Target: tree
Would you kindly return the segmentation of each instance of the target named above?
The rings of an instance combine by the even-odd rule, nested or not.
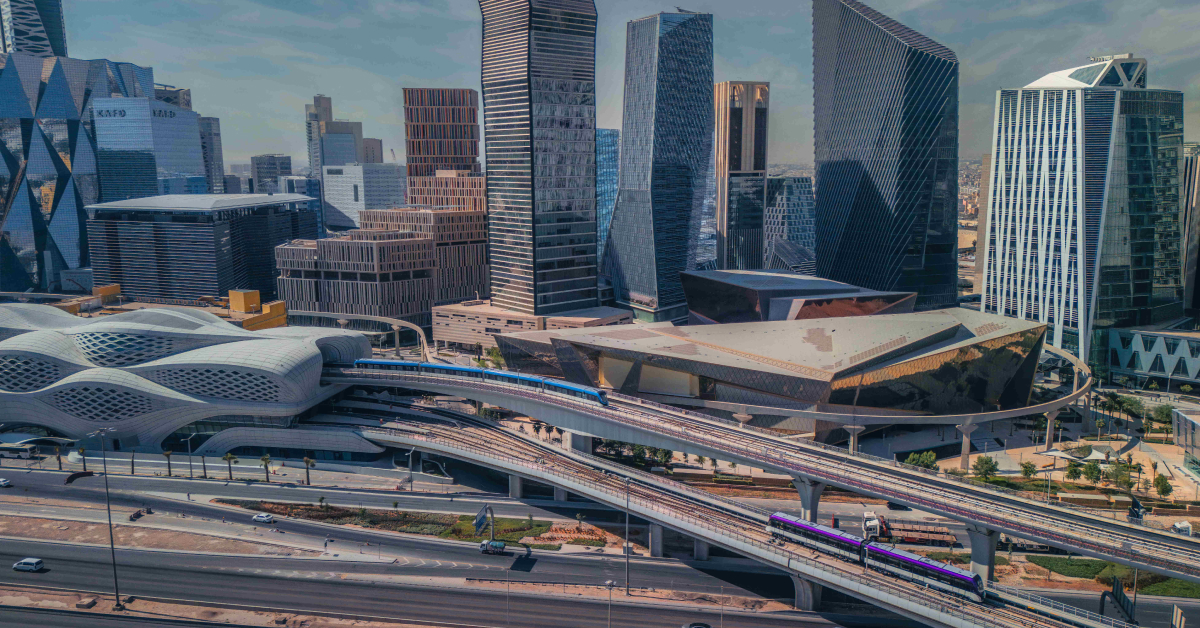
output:
[[[1162,498],[1168,497],[1173,491],[1173,487],[1166,475],[1158,474],[1154,481],[1154,487],[1157,494]]]
[[[697,463],[699,464],[701,468],[704,468],[706,461],[706,457],[702,455],[697,455],[696,458]]]
[[[674,456],[674,452],[672,450],[663,448],[665,449],[659,449],[656,453],[656,459],[660,464],[665,466],[671,462]]]
[[[532,428],[536,436],[538,436],[539,440],[541,439],[542,425],[539,423],[534,423]]]
[[[168,477],[172,476],[171,463],[171,457],[173,453],[171,450],[163,450],[162,454],[166,460],[167,465]]]
[[[323,510],[327,509],[328,507],[326,503],[325,504],[326,499],[323,495],[318,498],[319,507]]]
[[[936,460],[936,454],[932,451],[920,452],[922,453],[913,452],[905,459],[904,464],[931,470],[937,469]]]
[[[1036,474],[1037,470],[1036,464],[1030,461],[1027,461],[1020,464],[1023,477],[1028,478],[1032,478]]]
[[[1078,480],[1081,475],[1081,467],[1076,461],[1069,461],[1066,471],[1066,478],[1073,481]]]
[[[972,465],[972,470],[975,476],[985,481],[995,476],[998,471],[998,465],[994,459],[989,456],[979,456]]]
[[[1186,394],[1190,394],[1194,388],[1189,384],[1184,384],[1180,386],[1180,391]]]
[[[264,469],[265,478],[268,483],[270,482],[269,470],[269,466],[271,459],[268,454],[265,454],[259,458],[261,465]]]
[[[1173,406],[1164,404],[1155,407],[1152,413],[1153,419],[1154,422],[1163,424],[1164,426],[1172,423],[1173,413],[1175,409]],[[1150,429],[1148,426],[1147,430],[1149,433]]]
[[[1082,470],[1082,476],[1094,485],[1098,483],[1102,477],[1102,471],[1099,462],[1095,460],[1091,460],[1085,464]]]
[[[739,465],[735,462],[730,461],[729,465],[731,472],[737,473],[736,472],[738,466]]]
[[[1160,389],[1160,387],[1157,381],[1151,380],[1148,385],[1147,388],[1152,391],[1156,391]]]
[[[576,513],[575,517],[577,521],[577,531],[582,529],[582,523],[586,516],[582,513]]]
[[[640,444],[634,444],[631,449],[631,453],[636,463],[640,464],[644,463],[647,453],[646,447]]]
[[[486,354],[493,364],[500,368],[505,368],[505,362],[501,352],[497,347],[489,347],[486,352]]]
[[[305,467],[306,477],[306,485],[311,486],[310,469],[316,467],[316,461],[308,457],[304,457],[302,461]]]
[[[221,457],[223,461],[227,462],[228,474],[229,480],[232,481],[233,480],[232,469],[232,464],[238,462],[238,460],[236,456],[230,452],[228,452]]]
[[[86,459],[86,451],[84,447],[79,447],[77,450],[81,458],[83,467],[83,471],[87,472]]]
[[[63,471],[62,470],[61,447],[55,447],[55,455],[57,462],[59,471]]]

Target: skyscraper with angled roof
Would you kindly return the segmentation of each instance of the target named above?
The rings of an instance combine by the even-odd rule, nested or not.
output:
[[[1196,260],[1184,245],[1184,233],[1196,234],[1181,203],[1184,148],[1183,94],[1178,91],[1147,88],[1147,61],[1128,54],[1093,58],[1089,64],[1048,74],[1022,88],[999,90],[996,101],[991,169],[983,174],[990,178],[984,258],[982,304],[983,311],[1048,324],[1047,341],[1088,359],[1098,377],[1109,367],[1142,370],[1119,362],[1116,352],[1106,356],[1108,329],[1160,323],[1184,316],[1187,267]]]
[[[43,57],[68,57],[64,19],[61,0],[0,0],[0,44],[4,53],[20,53]]]
[[[877,290],[915,291],[918,310],[954,306],[957,298],[958,61],[953,51],[855,0],[813,0],[815,159],[816,163],[817,271],[820,276]]]

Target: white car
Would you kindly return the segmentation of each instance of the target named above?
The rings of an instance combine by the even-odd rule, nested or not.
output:
[[[13,571],[21,571],[36,572],[41,570],[44,566],[43,560],[31,557],[29,558],[24,558],[13,565]]]
[[[275,519],[272,514],[266,513],[261,513],[253,516],[252,520],[257,523],[261,523],[268,524],[275,523]]]
[[[0,488],[6,488],[11,486],[11,482],[6,479],[0,478]]]

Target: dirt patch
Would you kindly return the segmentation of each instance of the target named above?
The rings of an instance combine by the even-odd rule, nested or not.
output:
[[[995,571],[996,577],[1000,584],[1011,586],[1028,587],[1036,587],[1067,590],[1090,591],[1100,592],[1109,589],[1090,578],[1075,578],[1052,572],[1045,568],[1028,561],[1024,555],[1013,555],[1008,566],[996,566]]]
[[[170,549],[187,551],[288,556],[318,556],[320,552],[254,543],[201,534],[151,528],[116,525],[113,530],[117,546],[147,549]],[[0,515],[0,535],[48,541],[60,541],[80,543],[108,544],[109,540],[107,524]]]
[[[793,610],[790,605],[767,599],[709,593],[701,593],[659,589],[631,588],[630,598],[642,600],[663,600],[685,602],[699,606],[724,607],[734,610],[763,611],[784,611]],[[536,593],[555,593],[585,597],[606,598],[609,594],[607,587],[601,586],[564,584],[519,582],[507,583],[503,580],[468,579],[467,583],[485,588],[503,589],[510,586],[513,591]],[[625,599],[623,587],[617,587],[611,592],[614,599]]]

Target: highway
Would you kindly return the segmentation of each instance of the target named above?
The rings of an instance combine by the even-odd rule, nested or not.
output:
[[[610,392],[607,406],[569,396],[547,393],[528,387],[472,377],[326,367],[322,381],[344,384],[380,385],[382,379],[403,387],[478,399],[543,419],[547,410],[555,410],[559,428],[606,436],[606,428],[628,441],[642,437],[648,444],[696,453],[810,479],[817,482],[900,503],[925,511],[1072,551],[1200,583],[1200,542],[1151,528],[1108,519],[1083,510],[1037,501],[1016,493],[965,481],[949,475],[912,468],[897,463],[811,442],[788,440],[777,435],[712,417]]]

